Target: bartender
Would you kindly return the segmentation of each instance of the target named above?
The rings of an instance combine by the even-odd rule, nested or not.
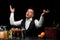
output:
[[[48,13],[49,11],[44,9],[39,19],[40,20],[34,19],[33,20],[34,14],[34,10],[31,8],[27,9],[25,17],[27,18],[23,19],[20,19],[22,20],[16,21],[14,20],[14,16],[15,8],[12,8],[11,4],[10,6],[10,13],[11,11],[10,16],[10,24],[16,26],[24,27],[26,31],[26,36],[33,37],[37,36],[36,33],[36,29],[40,27],[42,27],[42,26],[44,19],[44,15]]]

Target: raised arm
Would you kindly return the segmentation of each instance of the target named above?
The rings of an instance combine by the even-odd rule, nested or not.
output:
[[[10,24],[13,25],[17,26],[20,25],[23,20],[22,19],[18,21],[16,21],[14,20],[14,16],[15,8],[12,8],[10,4],[10,10],[11,12],[9,20],[10,18]]]
[[[35,20],[35,23],[36,27],[41,27],[43,23],[44,19],[44,15],[49,12],[48,8],[47,10],[43,10],[43,12],[40,17],[39,21],[37,20]]]

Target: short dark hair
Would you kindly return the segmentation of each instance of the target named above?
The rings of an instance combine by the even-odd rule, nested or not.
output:
[[[33,8],[29,8],[26,10],[30,9],[33,10],[33,14],[34,13],[34,9]]]
[[[27,9],[30,9],[35,10],[31,7],[29,8]]]
[[[28,7],[27,6],[26,11],[29,9],[35,10],[34,9],[33,7]]]

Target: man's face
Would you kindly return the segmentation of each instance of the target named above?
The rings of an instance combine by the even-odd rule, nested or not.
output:
[[[26,18],[30,18],[34,16],[34,12],[33,9],[28,9],[26,13]]]

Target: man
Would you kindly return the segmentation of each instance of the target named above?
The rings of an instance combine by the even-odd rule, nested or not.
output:
[[[33,20],[34,14],[34,10],[30,8],[31,9],[28,9],[25,16],[26,16],[26,19],[22,19],[18,21],[16,21],[14,20],[14,16],[15,8],[12,8],[10,4],[10,12],[11,10],[10,19],[10,24],[12,25],[19,26],[20,24],[21,29],[23,26],[26,30],[27,37],[28,36],[36,36],[36,28],[41,27],[43,23],[44,17],[43,16],[50,11],[46,10],[43,10],[43,12],[40,17],[39,22],[37,19]]]

